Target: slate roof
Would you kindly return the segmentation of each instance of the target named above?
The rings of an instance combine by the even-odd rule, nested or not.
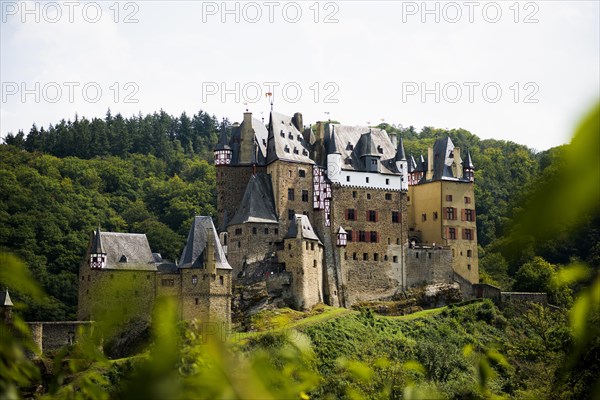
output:
[[[463,162],[463,168],[475,169],[474,168],[474,167],[471,157],[470,153],[467,149],[467,155],[464,161]]]
[[[405,161],[407,160],[406,156],[402,137],[400,137],[399,143],[397,149],[395,159],[397,161]]]
[[[412,154],[411,155],[408,161],[408,171],[409,173],[417,170],[417,166],[416,162]]]
[[[156,266],[154,262],[154,258],[145,234],[130,233],[100,232],[99,228],[94,234],[92,242],[93,247],[100,243],[104,253],[106,253],[107,261],[105,269],[126,270],[137,270],[156,271]],[[98,239],[98,232],[100,235]]]
[[[292,121],[292,117],[288,116],[272,111],[270,115],[269,132],[267,144],[267,164],[277,160],[282,160],[314,164],[314,162],[310,157],[310,144],[306,141],[304,135],[295,126]]]
[[[6,291],[0,292],[0,306],[14,306],[14,304],[12,302],[7,288],[4,290]]]
[[[331,124],[325,134],[325,144],[329,150],[331,138],[331,131],[335,131],[335,146],[337,150],[342,156],[342,170],[366,171],[366,167],[362,156],[372,154],[381,158],[380,165],[380,172],[388,174],[397,174],[395,163],[396,149],[392,143],[386,131],[382,129],[357,126],[351,126],[336,124]],[[350,164],[346,163],[345,160],[350,160]]]
[[[232,269],[227,261],[211,217],[207,216],[195,216],[190,229],[185,247],[182,252],[179,262],[179,268],[202,268],[208,241],[211,240],[213,244],[216,267],[218,269]]]
[[[233,225],[251,222],[260,223],[278,223],[275,205],[271,179],[270,175],[263,173],[258,173],[251,176],[249,180],[239,209],[229,223],[229,225]]]
[[[291,222],[287,233],[284,238],[297,238],[299,237],[305,239],[318,241],[321,245],[322,243],[319,238],[316,234],[307,216],[302,214],[295,214]]]
[[[224,122],[223,121],[221,128],[219,139],[219,141],[215,149],[216,150],[232,150],[227,141],[226,132],[226,131]]]
[[[257,150],[257,163],[260,165],[264,164],[266,157],[266,151],[268,136],[268,132],[263,122],[253,117],[251,118],[251,127],[254,131],[255,142]],[[240,137],[242,130],[246,128],[244,120],[239,126],[235,127],[231,138],[229,144],[232,150],[232,157],[231,164],[239,164]]]
[[[173,263],[162,263],[156,266],[159,273],[166,274],[175,274],[179,273],[179,270],[177,265]]]
[[[96,254],[104,254],[105,252],[102,243],[100,231],[100,227],[97,227],[96,231],[94,235],[91,249],[91,253]]]

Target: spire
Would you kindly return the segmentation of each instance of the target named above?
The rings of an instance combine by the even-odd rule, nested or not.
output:
[[[221,125],[221,129],[219,139],[219,141],[215,149],[216,150],[229,150],[231,149],[227,142],[226,130],[225,125],[225,121],[223,118],[223,121]]]
[[[378,153],[377,148],[374,141],[372,131],[370,128],[368,133],[363,134],[363,140],[364,142],[362,147],[362,151],[360,155],[362,157],[369,156],[374,157],[378,157],[382,156]]]
[[[475,169],[473,164],[472,161],[472,160],[469,149],[468,151],[467,149],[467,155],[464,161],[463,162],[463,169],[469,169],[473,170]]]
[[[0,306],[8,307],[12,307],[14,305],[11,300],[8,290],[8,288],[5,288],[5,291],[2,293],[0,293]]]
[[[406,161],[405,149],[404,148],[403,139],[401,135],[400,138],[398,146],[395,158],[395,161]]]
[[[103,247],[101,239],[100,227],[98,225],[92,245],[91,253],[94,254],[106,254]]]
[[[335,126],[331,124],[332,128],[331,137],[329,141],[328,148],[328,154],[340,154],[338,150],[337,151],[337,146],[335,138]]]
[[[409,159],[408,162],[408,171],[409,173],[414,172],[417,168],[416,162],[413,155],[411,154]]]

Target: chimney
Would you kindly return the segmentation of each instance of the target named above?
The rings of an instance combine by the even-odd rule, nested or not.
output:
[[[463,176],[463,169],[462,164],[461,151],[459,147],[455,147],[453,150],[454,161],[453,162],[453,168],[454,176],[457,178],[462,178]]]
[[[430,180],[433,178],[434,172],[433,170],[434,166],[434,154],[433,147],[428,147],[427,163],[426,180]]]
[[[301,113],[300,112],[296,112],[293,117],[292,121],[294,125],[299,132],[302,132],[303,130],[303,118]]]
[[[313,146],[314,152],[314,158],[315,162],[319,165],[326,165],[326,154],[324,144],[325,123],[319,120],[316,125],[315,134],[315,142]]]

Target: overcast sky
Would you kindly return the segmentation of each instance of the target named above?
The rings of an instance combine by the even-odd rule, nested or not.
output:
[[[490,2],[486,1],[428,2],[393,1],[275,2],[171,2],[155,1],[109,2],[39,2],[1,1],[0,66],[2,87],[0,135],[47,125],[78,116],[103,117],[109,108],[126,116],[163,110],[176,116],[185,111],[190,115],[200,110],[239,122],[246,107],[257,116],[267,119],[270,107],[266,93],[273,92],[275,110],[290,115],[300,110],[306,124],[329,118],[351,125],[377,124],[383,120],[391,124],[467,129],[480,137],[510,140],[541,150],[568,142],[574,127],[584,111],[600,98],[600,50],[599,1]]]

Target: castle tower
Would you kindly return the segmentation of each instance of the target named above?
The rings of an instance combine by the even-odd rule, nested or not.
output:
[[[474,173],[475,169],[472,161],[471,156],[469,151],[467,151],[467,155],[463,163],[463,177],[471,182],[474,182]]]
[[[406,156],[402,137],[400,137],[395,158],[395,163],[397,171],[401,175],[401,180],[400,178],[401,184],[400,189],[403,191],[408,191],[408,185],[409,181],[408,172],[408,164]]]
[[[369,132],[361,136],[362,144],[360,157],[367,172],[379,172],[380,168],[379,167],[381,155],[379,153],[374,141],[371,129]]]
[[[329,179],[332,183],[340,183],[340,175],[342,166],[341,153],[338,151],[337,146],[335,130],[335,127],[332,127],[331,135],[328,146],[327,163],[327,175]]]
[[[232,153],[231,147],[228,144],[226,135],[225,122],[223,121],[220,134],[219,141],[214,151],[214,159],[216,167],[223,165],[227,165],[231,163]]]
[[[102,245],[101,235],[100,231],[100,227],[97,227],[94,237],[92,246],[90,254],[90,269],[101,269],[106,267],[107,259],[107,255]]]
[[[292,273],[292,290],[295,308],[302,310],[309,309],[318,303],[323,301],[323,244],[314,230],[307,216],[296,214],[291,222],[287,233],[284,238],[283,249],[278,251],[279,261],[285,264],[286,270]]]

